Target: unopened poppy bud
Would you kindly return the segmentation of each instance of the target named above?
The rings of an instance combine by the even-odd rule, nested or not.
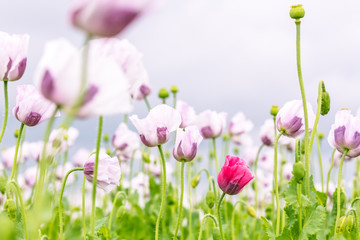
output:
[[[169,97],[169,93],[167,89],[165,88],[161,88],[159,91],[158,97],[162,99],[165,99]]]
[[[171,86],[170,91],[175,94],[178,92],[178,87],[176,85],[172,85],[174,86]]]
[[[119,222],[121,220],[124,215],[126,211],[126,209],[124,205],[120,207],[119,207],[116,214],[116,218]]]
[[[108,142],[109,140],[109,135],[108,134],[104,134],[103,136],[103,140],[104,142]]]
[[[295,5],[291,6],[290,13],[290,17],[294,19],[299,20],[299,19],[304,17],[305,13],[305,11],[301,4],[297,5]]]
[[[107,148],[106,150],[106,154],[111,155],[112,155],[112,153],[111,149]]]
[[[151,161],[150,162],[150,157],[148,153],[144,152],[142,154],[142,159],[144,162],[149,164]]]
[[[16,208],[15,201],[12,199],[7,199],[5,202],[4,206],[4,210],[7,211],[9,219],[13,221],[17,220],[16,219]]]
[[[295,178],[297,182],[298,183],[302,183],[305,173],[305,169],[304,164],[300,161],[295,163],[294,162],[293,168],[293,172],[292,170],[293,175]]]
[[[321,141],[324,137],[324,133],[322,132],[318,132],[318,136]]]
[[[354,216],[352,215],[348,215],[346,218],[346,229],[349,234],[353,229],[354,223]]]
[[[321,110],[320,114],[324,116],[325,115],[327,115],[330,110],[330,96],[328,92],[326,91],[325,90],[322,94],[321,103]]]
[[[279,107],[275,105],[272,106],[270,111],[271,115],[275,117],[279,111]]]
[[[208,191],[206,195],[206,200],[207,206],[211,209],[212,209],[215,203],[215,193],[212,191]]]
[[[339,234],[343,233],[344,229],[345,231],[346,221],[346,216],[343,216],[339,219],[338,220],[336,224],[336,233],[340,233]]]
[[[236,155],[240,154],[238,153],[240,152],[238,147],[235,147],[233,150],[234,154]]]
[[[17,138],[19,137],[19,129],[16,129],[14,132],[14,137]]]
[[[220,233],[219,227],[215,227],[213,230],[213,235],[212,233],[213,237],[213,240],[218,240],[222,239]]]
[[[197,158],[195,158],[199,161],[200,161],[202,160],[202,156],[197,156]]]
[[[251,206],[250,205],[246,205],[246,210],[249,215],[255,218],[256,218],[256,213],[255,209]]]
[[[199,183],[200,179],[200,175],[198,174],[196,174],[193,178],[191,182],[191,184],[193,188],[197,188],[196,187]]]
[[[171,155],[170,151],[166,150],[168,151],[165,151],[165,158],[169,158]]]
[[[225,141],[230,139],[230,135],[228,134],[224,134],[223,137],[224,142]]]

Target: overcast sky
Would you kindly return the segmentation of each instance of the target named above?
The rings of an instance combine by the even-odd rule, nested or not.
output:
[[[179,86],[179,97],[193,105],[198,113],[207,109],[228,112],[230,117],[240,110],[255,123],[254,136],[257,136],[258,129],[268,116],[271,105],[282,105],[287,101],[301,98],[297,77],[295,47],[295,23],[289,16],[289,7],[296,1],[282,0],[273,1],[265,0],[248,1],[232,0],[164,0],[163,5],[140,19],[118,37],[129,39],[144,55],[144,64],[148,71],[154,93],[150,99],[152,106],[159,102],[156,98],[157,90],[161,87]],[[360,74],[360,20],[359,16],[360,0],[351,0],[339,2],[332,0],[303,1],[306,14],[301,25],[302,68],[308,101],[316,108],[316,99],[318,80],[324,80],[331,97],[331,113],[320,120],[319,129],[327,135],[334,118],[335,112],[343,107],[350,108],[355,114],[359,106]],[[2,0],[0,19],[0,30],[12,33],[28,33],[30,37],[28,64],[24,77],[20,80],[9,84],[10,98],[10,107],[14,106],[16,84],[33,83],[33,74],[46,42],[64,36],[79,47],[84,39],[83,33],[72,27],[68,20],[68,10],[71,1],[56,0]],[[77,121],[75,125],[81,130],[79,145],[91,148],[95,145],[95,131],[97,122],[95,118],[84,121]],[[11,114],[8,127],[2,146],[10,146],[15,142],[12,136],[14,130],[19,124]],[[41,139],[45,123],[35,128],[28,128],[27,140]],[[105,131],[111,133],[118,125],[123,116],[105,118]],[[144,117],[146,111],[143,101],[136,104],[135,112]],[[0,100],[0,109],[3,113],[3,100]],[[324,147],[329,151],[330,147],[325,142]],[[0,99],[4,99],[1,91]]]

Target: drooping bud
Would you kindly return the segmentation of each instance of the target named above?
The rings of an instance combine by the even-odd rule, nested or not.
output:
[[[164,99],[168,98],[169,97],[169,93],[167,89],[165,88],[161,88],[159,91],[158,96],[159,98]]]
[[[297,161],[299,162],[294,163],[293,168],[293,172],[292,170],[293,175],[295,178],[297,182],[298,183],[302,183],[303,179],[305,175],[305,169],[304,165],[301,161]]]
[[[118,208],[116,215],[117,222],[118,221],[120,221],[123,217],[126,211],[126,209],[124,205],[122,205],[122,206]]]
[[[256,213],[255,209],[251,206],[250,205],[246,205],[246,210],[249,215],[255,218],[256,218]]]
[[[279,107],[275,105],[274,105],[271,107],[270,114],[275,117],[279,111]]]
[[[149,164],[151,161],[150,162],[150,157],[148,153],[144,152],[142,152],[142,159],[145,163]]]
[[[200,181],[200,174],[196,174],[193,178],[191,182],[192,187],[195,188],[196,188]]]
[[[215,194],[214,192],[210,190],[210,191],[207,192],[206,196],[206,200],[207,206],[211,209],[212,209],[215,203]]]
[[[171,86],[170,91],[174,94],[176,94],[178,91],[178,87],[176,85],[172,85],[174,86]]]
[[[348,215],[346,218],[346,229],[348,233],[352,232],[354,224],[354,216],[352,215]]]
[[[17,220],[16,219],[16,205],[14,200],[12,199],[7,199],[5,202],[4,206],[4,210],[7,211],[9,219],[13,221]]]
[[[336,233],[340,233],[339,234],[343,233],[344,229],[345,231],[346,221],[346,216],[343,216],[339,219],[338,220],[336,224]]]
[[[325,115],[327,115],[330,110],[330,96],[328,92],[326,91],[324,83],[322,81],[322,91],[321,106],[321,110],[320,114],[324,116]]]
[[[298,20],[304,17],[305,13],[305,11],[301,4],[297,5],[295,5],[291,6],[290,13],[289,13],[291,18]]]

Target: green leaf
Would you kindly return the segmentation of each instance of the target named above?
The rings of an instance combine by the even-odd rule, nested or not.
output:
[[[284,191],[283,196],[285,200],[288,205],[292,205],[297,208],[299,206],[298,201],[298,197],[297,182],[295,178],[294,177],[290,180],[288,188]],[[301,194],[302,206],[302,207],[306,207],[311,205],[311,201],[305,195]]]
[[[309,235],[313,235],[318,233],[322,228],[322,226],[325,220],[326,214],[326,209],[322,206],[319,206],[315,207],[308,207],[306,210],[306,216],[304,220],[303,227],[299,237],[300,240],[307,240]]]
[[[263,222],[263,226],[265,230],[266,234],[268,238],[267,239],[275,240],[275,234],[274,232],[271,224],[265,217],[261,216],[261,218]]]
[[[322,192],[316,191],[316,197],[320,205],[321,205],[325,207],[326,206],[327,194]]]

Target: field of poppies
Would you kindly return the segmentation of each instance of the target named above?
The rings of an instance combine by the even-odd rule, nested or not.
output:
[[[342,109],[336,113],[333,125],[327,134],[317,131],[319,119],[330,111],[330,97],[323,80],[318,83],[317,105],[313,108],[307,100],[301,69],[300,26],[306,12],[302,5],[290,6],[289,21],[293,21],[298,79],[302,99],[289,101],[280,106],[269,106],[269,116],[261,127],[257,142],[262,143],[257,147],[245,147],[254,124],[241,112],[229,117],[227,113],[208,110],[197,113],[190,103],[181,101],[181,91],[175,85],[170,88],[152,89],[147,72],[142,61],[142,55],[130,41],[120,38],[123,30],[135,25],[134,20],[152,8],[153,0],[76,0],[70,9],[71,24],[84,33],[84,44],[80,49],[64,38],[54,40],[47,43],[36,69],[33,84],[21,84],[21,78],[26,70],[29,40],[29,35],[0,32],[0,78],[3,82],[4,96],[4,112],[0,137],[0,144],[6,142],[5,131],[15,131],[8,128],[8,121],[18,121],[19,127],[15,132],[16,144],[1,151],[0,176],[0,239],[157,239],[221,239],[270,239],[275,240],[304,239],[360,239],[360,124],[360,117],[352,115],[349,109]],[[98,118],[97,130],[97,137],[93,149],[78,148],[76,142],[79,132],[73,125],[75,119]],[[103,132],[103,118],[117,114],[124,118],[110,135]],[[27,142],[26,128],[35,128],[40,124],[46,126],[43,140]],[[324,169],[322,162],[322,143],[327,140],[333,149],[330,168]],[[356,161],[356,173],[351,183],[343,180],[343,166],[346,161]],[[131,113],[135,102],[142,102],[149,110],[143,117]],[[9,106],[8,85],[16,84],[16,106]],[[156,102],[149,102],[150,93],[159,96]],[[312,170],[314,161],[319,165],[319,171]],[[76,149],[76,154],[69,154],[69,149]],[[61,124],[56,124],[55,119],[62,119]]]

